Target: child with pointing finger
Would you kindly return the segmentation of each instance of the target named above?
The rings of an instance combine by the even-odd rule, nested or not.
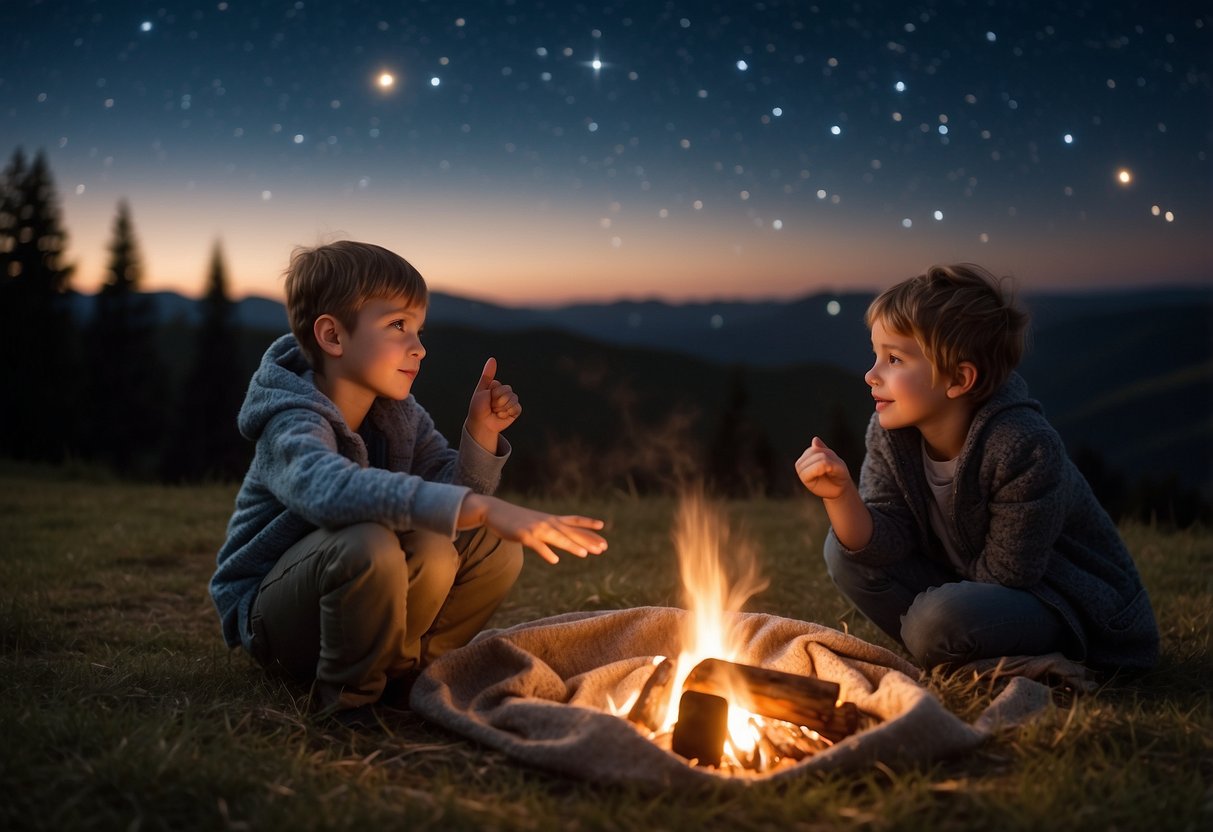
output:
[[[517,393],[496,378],[496,360],[489,358],[474,388],[457,450],[451,447],[410,392],[426,352],[421,340],[429,293],[419,272],[397,254],[372,244],[342,241],[294,252],[286,276],[287,311],[292,332],[271,344],[252,379],[238,418],[240,432],[255,444],[255,454],[238,495],[210,588],[228,646],[242,645],[262,666],[278,668],[313,686],[313,699],[328,712],[347,712],[407,694],[408,680],[438,655],[468,642],[482,628],[511,587],[521,569],[523,544],[554,564],[559,549],[580,557],[606,550],[599,520],[536,511],[492,497],[511,446],[500,434],[522,414]]]
[[[1000,657],[1060,653],[1100,670],[1151,668],[1159,656],[1159,632],[1149,597],[1129,551],[1119,533],[1015,369],[1022,355],[1028,317],[1012,303],[1002,280],[972,263],[933,267],[884,291],[866,311],[875,361],[864,377],[875,402],[857,487],[840,456],[815,436],[795,466],[804,487],[822,500],[832,525],[824,543],[825,563],[834,582],[864,615],[907,649],[923,667],[954,666]]]

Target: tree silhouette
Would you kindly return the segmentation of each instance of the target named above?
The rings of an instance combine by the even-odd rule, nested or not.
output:
[[[175,413],[173,433],[164,457],[163,477],[168,480],[231,479],[241,477],[249,461],[251,447],[238,433],[235,420],[243,398],[247,374],[242,367],[239,329],[235,320],[235,307],[228,296],[227,279],[221,246],[217,241],[213,247],[207,282],[207,290],[202,302],[202,318],[196,333],[192,363]]]
[[[57,462],[69,454],[74,444],[74,419],[78,378],[74,332],[66,292],[73,269],[63,262],[67,236],[62,226],[52,175],[41,150],[30,165],[19,147],[0,178],[0,343],[4,351],[0,381],[9,403],[0,410],[0,447],[10,457]]]
[[[95,300],[92,319],[86,331],[90,389],[89,401],[88,450],[90,455],[122,474],[149,474],[157,469],[164,429],[166,378],[157,354],[155,310],[150,298],[137,292],[143,271],[128,204],[121,200],[116,215],[105,282]]]

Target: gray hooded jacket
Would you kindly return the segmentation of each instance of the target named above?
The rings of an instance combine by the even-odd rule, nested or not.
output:
[[[1059,612],[1075,635],[1065,653],[1100,667],[1148,668],[1158,661],[1159,635],[1152,607],[1135,565],[1114,524],[1068,456],[1058,433],[1047,421],[1038,402],[1029,398],[1027,385],[1017,373],[975,414],[957,464],[953,515],[949,519],[965,563],[960,578],[1025,589]],[[914,428],[883,430],[874,414],[868,428],[859,490],[874,519],[873,535],[867,547],[854,551],[843,548],[831,530],[825,545],[862,564],[881,567],[907,557],[929,557],[954,570],[930,525],[928,504],[932,499],[921,459],[921,434]]]
[[[430,416],[411,395],[403,401],[377,398],[358,434],[347,425],[336,405],[314,386],[313,373],[293,335],[285,335],[270,345],[251,381],[237,421],[242,435],[256,443],[254,458],[242,484],[209,588],[221,620],[223,636],[229,646],[250,645],[249,611],[261,581],[285,551],[317,527],[336,528],[371,521],[396,530],[423,529],[454,537],[461,504],[469,490],[492,494],[510,450],[503,437],[500,457],[483,449],[464,432],[458,452],[436,430]]]

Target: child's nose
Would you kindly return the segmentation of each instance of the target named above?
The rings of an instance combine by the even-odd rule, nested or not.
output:
[[[875,386],[877,382],[877,378],[875,364],[864,375],[864,379],[866,384],[871,387]]]

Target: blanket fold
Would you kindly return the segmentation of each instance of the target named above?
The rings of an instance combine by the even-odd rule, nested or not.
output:
[[[792,766],[761,774],[737,776],[689,765],[683,758],[654,744],[627,720],[608,712],[612,705],[620,707],[651,673],[654,656],[678,656],[685,611],[673,608],[645,607],[615,611],[571,613],[483,633],[468,645],[442,656],[422,673],[412,691],[410,704],[418,714],[456,733],[499,750],[518,761],[550,771],[594,781],[648,784],[663,787],[707,783],[791,780],[813,772],[862,769],[878,763],[893,766],[942,758],[974,749],[998,729],[1022,723],[1051,703],[1049,688],[1025,678],[1015,679],[971,726],[955,716],[915,680],[919,670],[895,653],[822,625],[756,613],[740,613],[735,620],[745,650],[736,661],[803,675],[813,675],[840,684],[840,697],[875,719],[873,725]]]

